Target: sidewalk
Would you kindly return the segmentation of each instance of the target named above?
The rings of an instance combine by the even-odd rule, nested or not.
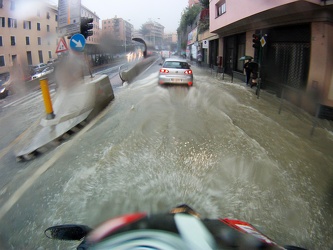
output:
[[[246,85],[245,79],[245,75],[244,77],[244,81],[241,80],[237,78],[233,77],[228,74],[224,73],[218,73],[213,69],[206,66],[199,66],[195,64],[197,63],[193,61],[189,63],[192,65],[190,66],[196,70],[194,71],[198,71],[201,73],[212,77],[213,78],[220,80],[221,80],[221,83],[226,82],[238,84],[242,86],[247,87],[248,87],[250,91],[251,89],[250,87]],[[252,88],[253,91],[254,89],[254,93],[256,88]]]
[[[230,84],[236,84],[243,87],[247,91],[253,94],[253,100],[256,106],[264,106],[269,104],[274,106],[276,110],[276,113],[271,115],[276,116],[277,120],[285,119],[285,115],[288,114],[287,117],[293,116],[298,119],[303,120],[298,116],[303,116],[307,117],[310,121],[308,125],[308,135],[316,134],[316,130],[320,128],[329,131],[333,136],[333,121],[319,118],[309,113],[298,106],[292,103],[285,99],[281,98],[274,93],[270,91],[266,91],[265,89],[260,89],[259,96],[256,95],[257,87],[251,87],[246,84],[244,75],[244,81],[237,78],[233,78],[227,74],[218,73],[210,68],[206,67],[202,67],[198,66],[195,62],[190,63],[192,68],[194,72],[194,77],[197,73],[199,75],[201,74],[210,77],[223,84],[229,83]]]

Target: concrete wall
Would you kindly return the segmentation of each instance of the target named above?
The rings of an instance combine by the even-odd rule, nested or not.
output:
[[[309,93],[313,92],[317,88],[320,93],[322,98],[321,103],[328,106],[333,106],[333,45],[333,24],[329,23],[315,22],[312,25],[312,34],[310,67],[308,81],[307,92]]]
[[[150,56],[137,63],[130,69],[126,71],[120,72],[119,71],[119,75],[122,81],[124,82],[128,82],[128,83],[132,82],[135,78],[136,77],[148,68],[153,62],[159,58],[159,56]]]
[[[255,32],[253,31],[248,31],[246,34],[246,40],[245,49],[245,53],[246,55],[254,57],[254,54],[255,50],[252,46],[253,44],[253,40],[252,42],[253,38],[252,36]]]

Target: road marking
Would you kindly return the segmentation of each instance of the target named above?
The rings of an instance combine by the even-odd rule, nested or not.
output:
[[[43,101],[43,97],[40,95],[41,96],[37,96],[35,99],[31,99],[25,102],[24,101],[24,105],[26,105],[32,102],[41,102]],[[52,98],[54,97],[55,93],[54,91],[52,94],[52,91],[50,91],[51,99],[54,101]]]
[[[23,103],[26,104],[27,102],[31,102],[35,100],[33,99],[40,97],[39,99],[43,98],[42,97],[40,90],[39,92],[33,92],[25,96],[5,105],[4,108],[12,106],[14,107],[19,105]],[[53,89],[50,90],[51,95],[55,93],[55,90]]]
[[[16,104],[21,102],[26,99],[28,99],[32,97],[37,95],[39,93],[35,92],[32,92],[25,96],[15,100],[5,105],[4,108],[11,106],[16,106]]]
[[[29,188],[34,184],[36,180],[54,164],[64,153],[68,151],[74,142],[91,128],[102,118],[106,115],[109,110],[111,106],[107,106],[106,108],[80,131],[74,136],[72,140],[67,141],[66,143],[62,144],[60,148],[51,159],[44,164],[39,167],[11,196],[3,205],[0,210],[0,221],[7,213],[18,201]],[[2,189],[0,193],[2,193]]]

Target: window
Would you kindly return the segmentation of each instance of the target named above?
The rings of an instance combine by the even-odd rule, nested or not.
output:
[[[43,53],[40,49],[38,52],[39,60],[40,63],[43,63]]]
[[[39,37],[37,38],[38,42],[38,45],[41,45],[42,43],[41,37]]]
[[[11,28],[17,28],[17,20],[13,18],[8,18],[8,27]]]
[[[5,17],[0,17],[0,23],[1,27],[5,27]]]
[[[32,65],[32,55],[31,51],[27,51],[27,57],[28,65]]]
[[[31,21],[23,21],[23,28],[26,29],[31,30]]]
[[[0,36],[0,46],[3,46],[2,36]]]
[[[37,23],[37,30],[40,31],[41,30],[41,26],[40,23]]]
[[[3,0],[0,0],[0,8],[4,7],[3,6]]]
[[[10,4],[10,10],[13,10],[11,11],[15,10],[15,1],[11,1]]]
[[[48,19],[50,19],[50,13],[48,11],[46,17]]]
[[[223,0],[219,1],[216,5],[216,16],[218,17],[225,13],[226,11],[226,4],[225,0]]]
[[[52,52],[50,51],[48,51],[48,55],[51,60],[52,57]]]
[[[163,66],[165,68],[173,68],[186,69],[190,69],[189,65],[185,62],[171,61],[167,61],[169,62],[165,62]]]
[[[30,45],[30,39],[27,35],[26,40],[26,45]]]
[[[1,55],[0,58],[0,67],[6,66],[5,65],[5,59],[3,55]]]
[[[11,45],[13,46],[17,43],[16,42],[15,36],[12,36],[10,37],[11,41]]]
[[[47,32],[50,32],[50,25],[47,25]]]
[[[55,21],[58,21],[58,15],[55,15]]]

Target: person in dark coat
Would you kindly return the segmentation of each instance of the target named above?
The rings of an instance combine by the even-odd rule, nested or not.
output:
[[[251,68],[249,65],[249,64],[252,60],[253,59],[249,59],[244,65],[244,69],[246,74],[246,85],[249,85],[249,82],[252,69]]]

